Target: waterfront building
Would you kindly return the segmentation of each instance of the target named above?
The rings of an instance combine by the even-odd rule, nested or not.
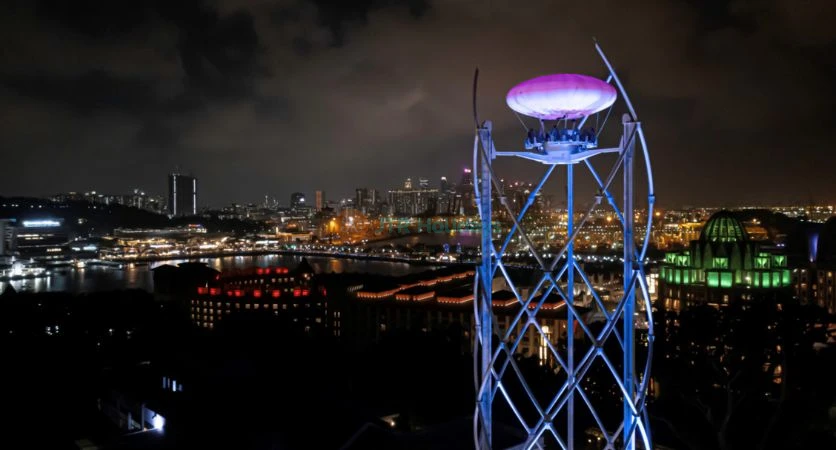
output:
[[[68,244],[71,238],[69,232],[65,226],[62,219],[51,218],[49,219],[28,219],[15,222],[10,232],[4,232],[10,236],[8,252],[14,252],[22,258],[49,259],[64,259],[69,253]]]
[[[213,280],[197,287],[196,293],[189,299],[190,317],[195,325],[208,329],[213,329],[226,318],[232,314],[248,314],[290,317],[292,321],[307,333],[328,328],[339,330],[339,320],[326,324],[328,307],[324,289],[317,290],[313,283],[313,271],[305,260],[293,272],[285,267],[261,267],[221,273]]]
[[[0,219],[0,257],[6,256],[11,249],[14,229],[13,224],[14,221],[10,219]]]
[[[297,269],[291,270],[285,267],[267,267],[225,272],[198,286],[188,298],[191,321],[197,326],[209,330],[214,330],[227,320],[257,320],[272,318],[303,333],[332,337],[356,348],[361,348],[379,341],[389,333],[404,331],[424,333],[457,333],[467,348],[473,332],[473,269],[469,267],[451,267],[421,272],[399,277],[364,274],[334,274],[316,275],[308,263],[304,260]],[[521,307],[516,297],[497,278],[493,297],[495,320],[501,333],[510,329],[512,334],[524,334],[517,355],[537,358],[544,365],[555,365],[547,345],[557,345],[560,336],[566,333],[566,306],[554,293],[545,300],[536,320],[549,338],[549,343],[539,337],[534,327],[526,326],[525,319],[511,326]],[[540,297],[536,296],[529,308],[540,302]],[[587,313],[590,309],[577,305],[578,310]]]
[[[351,327],[351,334],[345,333],[357,345],[376,342],[388,333],[404,330],[423,333],[444,332],[448,334],[458,332],[468,352],[470,339],[474,333],[473,308],[473,268],[447,268],[356,286],[349,300],[340,305],[346,326]],[[567,331],[565,302],[555,294],[550,294],[548,298],[542,300],[542,295],[535,295],[528,308],[533,309],[542,301],[542,305],[536,317],[543,334],[537,332],[536,327],[528,326],[525,319],[513,324],[522,307],[517,298],[498,277],[494,280],[492,297],[494,320],[499,334],[510,333],[512,337],[522,336],[521,342],[515,351],[518,356],[536,358],[540,364],[552,367],[557,364],[547,346],[557,346],[558,342],[565,339]],[[583,315],[583,320],[594,320],[588,308],[576,305],[576,309]]]

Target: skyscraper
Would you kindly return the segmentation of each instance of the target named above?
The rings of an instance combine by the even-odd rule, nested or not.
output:
[[[196,215],[197,195],[196,178],[192,176],[184,175],[177,173],[171,173],[168,178],[168,212],[173,216],[183,216]]]
[[[405,188],[392,190],[388,191],[388,202],[391,214],[402,216],[411,216],[428,214],[433,215],[438,212],[438,201],[439,193],[437,189],[421,188],[418,189],[406,188],[407,184],[405,182]],[[412,186],[411,182],[408,178],[408,186]]]
[[[305,194],[299,192],[291,193],[290,201],[290,205],[292,209],[298,209],[306,206]]]
[[[404,190],[411,190],[413,185],[412,182],[411,178],[407,178],[405,181],[403,186]]]
[[[430,183],[428,178],[423,177],[419,177],[419,187],[422,189],[428,189]]]
[[[475,214],[477,210],[474,199],[473,184],[474,183],[473,176],[471,169],[465,168],[463,172],[460,184],[457,187],[456,195],[451,209],[457,214],[464,215],[470,215]]]
[[[355,193],[355,207],[364,214],[369,214],[374,215],[378,214],[381,200],[379,192],[373,188],[356,188]]]
[[[460,185],[465,186],[473,186],[473,175],[471,169],[467,168],[465,168],[463,172],[461,180]]]
[[[454,213],[455,199],[455,193],[452,189],[451,185],[446,177],[442,176],[440,180],[438,202],[438,212],[442,214],[449,214]]]
[[[356,188],[355,193],[355,204],[358,208],[362,208],[367,205],[368,200],[369,196],[369,188]]]
[[[316,192],[315,190],[315,207],[316,211],[321,211],[325,205],[326,200],[325,197],[325,192],[321,190],[317,190]]]

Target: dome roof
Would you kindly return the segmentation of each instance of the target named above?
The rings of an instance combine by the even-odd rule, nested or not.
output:
[[[748,239],[745,229],[732,212],[725,210],[721,210],[712,215],[705,224],[702,230],[700,237],[700,241],[717,242],[742,242]]]

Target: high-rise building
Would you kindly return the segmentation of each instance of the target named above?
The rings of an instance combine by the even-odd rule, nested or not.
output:
[[[170,215],[177,216],[183,216],[196,215],[197,211],[197,182],[195,177],[176,173],[171,173],[168,178],[168,210]]]
[[[472,186],[473,184],[473,175],[471,169],[468,168],[464,168],[460,184],[463,186]]]
[[[407,178],[405,181],[403,186],[404,190],[410,190],[413,188],[413,184],[411,178]]]
[[[456,212],[453,209],[455,205],[456,194],[454,188],[445,176],[440,177],[438,204],[438,212],[442,214],[452,214]]]
[[[356,208],[364,214],[373,215],[377,215],[380,211],[380,205],[381,201],[378,190],[371,188],[357,188],[355,191],[355,195],[354,204]]]
[[[450,208],[454,214],[465,215],[470,215],[475,214],[477,210],[476,208],[473,187],[474,184],[472,170],[466,167],[463,172],[460,184],[457,187],[456,193]]]
[[[10,219],[0,219],[0,257],[5,256],[7,252],[11,251],[11,247],[13,236],[13,232],[14,228],[11,224],[12,220]]]
[[[428,189],[430,183],[428,178],[423,177],[419,177],[419,187],[422,189]]]
[[[434,189],[405,190],[390,190],[388,200],[391,214],[398,216],[411,216],[428,214],[433,215],[438,212],[438,191]]]
[[[317,190],[316,192],[315,190],[315,207],[316,211],[321,211],[326,204],[325,193],[325,192],[321,190]]]
[[[355,205],[361,209],[366,206],[369,198],[369,188],[356,188],[355,193]]]
[[[293,209],[297,209],[302,208],[306,206],[305,194],[299,192],[291,193],[290,202],[290,207]]]

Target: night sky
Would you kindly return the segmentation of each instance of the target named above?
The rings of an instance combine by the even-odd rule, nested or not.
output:
[[[504,103],[505,92],[518,82],[545,73],[574,72],[606,77],[591,40],[597,37],[626,84],[650,141],[660,206],[836,202],[836,128],[833,124],[836,101],[836,11],[831,0],[653,1],[405,0],[171,1],[50,1],[7,2],[0,17],[0,142],[3,171],[0,195],[40,195],[90,190],[125,194],[135,187],[165,195],[165,174],[177,167],[200,178],[200,206],[256,201],[268,194],[287,204],[291,192],[324,189],[330,200],[353,194],[354,187],[391,188],[407,177],[427,176],[436,186],[441,175],[457,182],[472,150],[471,82],[475,65],[480,67],[480,117],[494,120],[499,148],[519,147],[525,132]],[[499,165],[506,178],[534,178],[545,168],[534,163],[512,162]],[[548,189],[559,192],[559,178]]]

